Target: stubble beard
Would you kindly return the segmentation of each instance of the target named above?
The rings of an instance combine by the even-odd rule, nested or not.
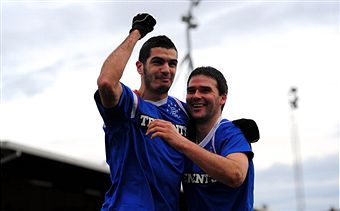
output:
[[[204,107],[205,111],[200,111],[200,113],[198,114],[194,114],[196,113],[192,110],[194,110],[193,108],[189,108],[189,113],[191,113],[193,120],[194,118],[195,123],[200,124],[204,124],[209,121],[212,117],[212,115],[213,111],[208,108],[210,107]]]
[[[144,67],[144,77],[145,85],[146,89],[161,95],[161,94],[165,94],[168,93],[169,90],[172,84],[172,81],[171,84],[168,86],[161,86],[157,88],[153,88],[151,85],[152,81],[152,76],[148,76],[150,75],[148,74],[146,69]]]

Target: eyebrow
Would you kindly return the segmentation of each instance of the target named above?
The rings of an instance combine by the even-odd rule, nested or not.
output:
[[[163,59],[165,58],[154,56],[156,57],[152,57],[151,60],[151,61],[156,60],[160,60],[168,62],[176,62],[177,65],[178,61],[177,59]]]
[[[189,86],[188,85],[187,90],[192,89],[211,89],[209,90],[213,89],[209,86],[203,86],[201,85],[197,87],[193,86]]]

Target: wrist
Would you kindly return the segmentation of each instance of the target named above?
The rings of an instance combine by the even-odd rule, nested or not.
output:
[[[141,34],[139,30],[137,29],[134,29],[130,30],[130,34],[129,32],[130,36],[132,36],[138,39],[141,39]]]

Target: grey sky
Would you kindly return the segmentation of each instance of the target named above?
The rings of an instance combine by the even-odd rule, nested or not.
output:
[[[339,174],[338,167],[339,167],[338,154],[333,154],[325,157],[310,159],[301,166],[303,170],[303,182],[305,198],[308,199],[305,210],[327,210],[333,206],[334,208],[339,206],[338,201]],[[295,210],[295,198],[294,173],[292,167],[284,164],[275,164],[268,169],[256,172],[256,185],[255,189],[256,193],[256,200],[259,205],[267,204],[268,208],[271,210]]]
[[[83,39],[98,39],[98,35],[105,34],[120,33],[124,31],[126,25],[134,11],[140,11],[141,7],[151,11],[155,8],[164,8],[172,12],[163,17],[161,10],[156,19],[164,25],[177,25],[176,29],[182,29],[179,17],[187,12],[188,2],[184,1],[173,3],[151,2],[131,3],[127,2],[75,3],[43,3],[39,2],[27,3],[12,3],[4,1],[2,10],[3,14],[2,35],[3,39],[2,47],[3,55],[3,69],[11,68],[11,71],[3,71],[3,99],[9,99],[13,96],[17,96],[16,92],[25,93],[29,95],[42,90],[44,86],[52,82],[48,78],[54,78],[59,65],[67,58],[55,58],[55,62],[46,64],[54,68],[44,66],[32,69],[16,64],[27,62],[25,61],[40,58],[29,58],[30,53],[46,49],[61,44],[66,40],[75,41]],[[198,49],[208,46],[216,46],[224,39],[230,36],[244,36],[269,30],[283,30],[291,24],[317,24],[335,26],[338,22],[339,8],[336,2],[331,3],[311,2],[307,4],[299,2],[285,3],[280,2],[254,3],[240,3],[220,1],[208,2],[203,2],[194,10],[195,18],[200,24],[198,28],[192,32],[193,36],[193,46]],[[21,81],[15,76],[18,72],[23,74],[28,73],[25,78],[26,82]],[[175,32],[170,32],[177,37],[183,35]],[[221,35],[211,39],[212,34]],[[44,78],[35,76],[42,73]],[[28,87],[32,82],[36,84],[32,87]],[[66,55],[56,55],[61,57]],[[6,92],[11,89],[10,93]]]

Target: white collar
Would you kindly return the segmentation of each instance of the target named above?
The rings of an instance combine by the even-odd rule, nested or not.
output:
[[[161,106],[167,103],[168,97],[167,95],[167,97],[163,99],[158,101],[144,100],[144,101],[148,102],[157,106]]]
[[[222,116],[220,116],[214,125],[206,136],[199,144],[201,147],[205,147],[207,145],[214,135],[222,119]]]

